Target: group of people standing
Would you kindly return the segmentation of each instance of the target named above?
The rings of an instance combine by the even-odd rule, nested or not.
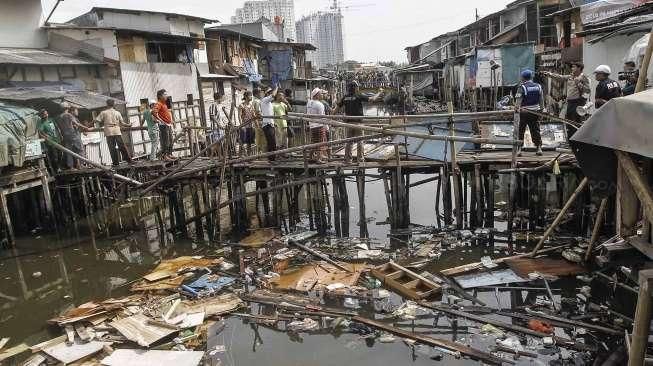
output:
[[[534,71],[526,70],[521,73],[521,81],[516,94],[516,98],[521,101],[520,111],[519,139],[523,141],[526,127],[528,127],[531,134],[532,141],[536,147],[536,155],[542,155],[542,141],[538,114],[532,112],[544,112],[544,93],[541,85],[533,81]],[[563,75],[547,72],[541,72],[541,75],[547,76],[560,80],[566,81],[566,111],[565,118],[580,125],[585,117],[579,113],[579,109],[587,106],[591,94],[589,77],[584,74],[584,64],[575,61],[571,66],[571,74]],[[624,95],[633,94],[630,92],[623,93],[620,83],[610,78],[612,72],[610,67],[606,65],[600,65],[594,71],[594,77],[598,83],[595,90],[595,97],[594,108],[599,109],[610,100]],[[567,124],[567,137],[571,138],[576,131],[576,127]],[[631,84],[633,80],[627,80],[625,89]],[[625,65],[631,67],[632,62]],[[628,89],[634,92],[634,87]],[[521,157],[521,148],[519,153]]]

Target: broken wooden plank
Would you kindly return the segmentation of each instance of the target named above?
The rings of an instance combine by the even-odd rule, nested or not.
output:
[[[529,274],[537,272],[538,273],[547,276],[561,277],[575,275],[587,272],[585,268],[575,263],[573,263],[563,259],[545,258],[516,258],[507,260],[505,262],[518,276],[525,278],[529,278]]]
[[[83,324],[79,323],[75,323],[74,326],[75,331],[79,337],[83,342],[87,342],[91,340],[91,337],[87,330],[87,329]]]
[[[324,254],[318,252],[299,243],[293,240],[289,240],[288,243],[289,245],[293,245],[300,249],[329,263],[344,271],[350,272],[350,270],[333,260],[328,256]]]
[[[10,338],[7,337],[5,338],[0,339],[0,350],[9,342]]]
[[[475,262],[443,270],[442,273],[449,276],[454,276],[462,274],[468,272],[476,270],[480,270],[486,268],[482,262]],[[531,252],[522,254],[506,257],[495,259],[492,262],[496,264],[500,264],[507,260],[512,259],[527,257],[531,255]],[[571,244],[566,244],[559,246],[553,247],[540,250],[539,254],[551,253],[565,248]]]
[[[61,335],[61,336],[45,341],[35,345],[29,347],[33,354],[41,351],[45,348],[51,347],[55,345],[66,341],[67,339],[67,335]]]
[[[23,343],[22,342],[21,344],[5,350],[2,352],[0,352],[0,363],[6,360],[16,356],[28,350],[29,350],[29,346]]]
[[[385,285],[407,298],[415,300],[421,300],[433,295],[441,290],[441,286],[430,280],[393,262],[390,262],[383,265],[376,267],[371,270],[372,275],[379,280]]]
[[[615,151],[621,168],[625,173],[642,206],[644,215],[649,222],[653,222],[653,193],[647,180],[642,176],[630,155],[628,153],[620,151]]]
[[[317,287],[323,289],[330,285],[339,284],[349,287],[356,285],[363,271],[369,267],[363,264],[344,264],[349,270],[347,273],[330,264],[324,263],[318,265],[314,264],[309,264],[298,268],[285,271],[278,277],[273,278],[270,282],[272,288],[284,290],[294,290],[304,292],[309,291]]]
[[[552,335],[545,333],[539,332],[523,327],[497,320],[487,317],[479,316],[469,313],[453,309],[442,305],[430,304],[421,300],[418,304],[426,308],[444,313],[457,316],[478,322],[484,324],[490,324],[500,328],[506,329],[511,331],[542,338],[547,337],[551,337]],[[555,336],[553,336],[557,344],[566,348],[581,351],[593,351],[596,349],[588,345],[574,342],[571,340]]]
[[[411,339],[430,346],[443,348],[449,350],[459,352],[472,358],[478,360],[495,365],[500,365],[503,363],[515,364],[512,361],[500,358],[491,354],[460,344],[451,341],[433,338],[425,335],[417,334],[370,319],[358,316],[352,317],[352,321],[364,324],[404,338]]]
[[[39,353],[37,353],[28,358],[27,360],[23,362],[21,366],[38,366],[43,365],[41,364],[47,360],[47,359],[43,354]]]
[[[176,351],[154,350],[147,351],[145,350],[123,349],[118,349],[109,356],[105,358],[101,361],[102,365],[111,366],[149,366],[153,365],[168,366],[198,366],[205,352],[200,351]]]

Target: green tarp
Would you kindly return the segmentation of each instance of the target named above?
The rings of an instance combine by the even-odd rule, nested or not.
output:
[[[25,159],[26,145],[27,142],[38,138],[36,129],[39,118],[36,110],[11,104],[4,102],[0,102],[0,167],[11,165],[19,167],[23,165]]]

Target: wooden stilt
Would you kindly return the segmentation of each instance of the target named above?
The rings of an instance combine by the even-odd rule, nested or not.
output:
[[[607,206],[608,200],[607,198],[602,198],[596,217],[592,233],[584,259],[587,263],[591,254],[592,249],[598,238],[604,221],[604,217]]]
[[[653,312],[653,270],[643,270],[639,272],[639,289],[632,336],[632,340],[629,355],[628,366],[637,366],[644,365],[650,330],[650,325]]]
[[[0,209],[2,210],[3,222],[7,235],[8,242],[13,246],[15,241],[13,226],[11,218],[9,211],[8,206],[6,195],[4,191],[0,190]]]
[[[539,250],[543,245],[549,236],[562,220],[567,212],[572,206],[576,199],[585,188],[589,182],[588,178],[584,178],[580,183],[565,205],[554,220],[552,224],[547,229],[540,240],[531,254],[532,257],[536,256]]]

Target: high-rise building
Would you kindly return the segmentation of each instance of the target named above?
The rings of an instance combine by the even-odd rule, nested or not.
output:
[[[331,65],[335,65],[344,61],[343,15],[338,11],[330,11],[326,12],[317,12],[304,17],[298,21],[296,25],[298,42],[305,43],[309,43],[317,47],[317,51],[307,53],[307,60],[312,62],[313,69],[317,69]]]
[[[264,0],[260,1],[246,1],[242,8],[236,9],[235,16],[231,18],[232,23],[253,23],[264,17],[276,24],[281,21],[283,24],[284,41],[286,39],[296,40],[295,21],[294,4],[294,0]]]

